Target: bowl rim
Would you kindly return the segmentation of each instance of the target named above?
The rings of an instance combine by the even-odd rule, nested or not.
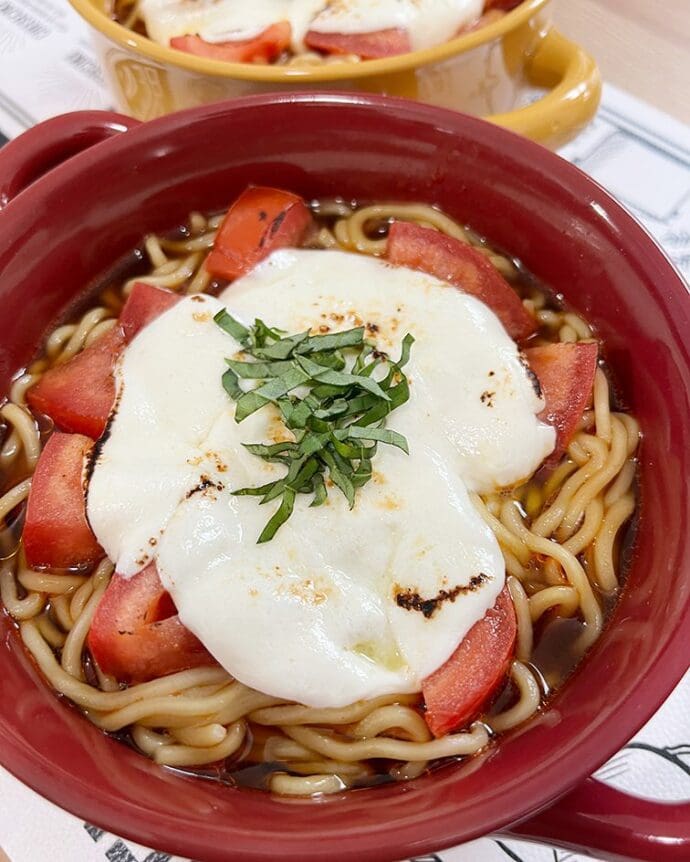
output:
[[[442,61],[499,38],[524,24],[552,0],[525,0],[497,21],[436,46],[386,58],[363,61],[359,63],[342,62],[310,67],[263,65],[222,61],[201,57],[163,46],[121,25],[95,6],[98,0],[68,0],[74,9],[96,30],[129,53],[135,52],[159,63],[210,76],[255,82],[289,85],[345,81],[389,74],[413,71],[417,68]]]
[[[480,119],[449,110],[385,96],[333,91],[320,93],[261,94],[195,108],[159,118],[98,145],[101,152],[124,153],[135,143],[151,142],[173,133],[181,124],[202,123],[232,112],[297,104],[318,110],[322,106],[393,111],[407,119],[452,131],[460,125],[510,144],[511,152],[541,159],[541,171],[593,206],[605,206],[608,218],[627,237],[625,244],[648,276],[661,273],[668,287],[666,303],[662,307],[668,327],[680,336],[680,323],[690,323],[690,294],[681,276],[646,229],[597,182],[560,157],[523,138]],[[509,805],[499,814],[483,813],[483,822],[469,830],[456,821],[449,822],[442,813],[431,811],[425,816],[425,838],[414,836],[415,822],[399,832],[395,849],[410,855],[472,839],[527,818],[555,801],[586,778],[638,731],[665,700],[688,668],[686,645],[690,622],[690,594],[670,619],[662,639],[655,644],[655,655],[665,657],[661,666],[641,684],[616,697],[618,712],[606,738],[598,736],[590,739],[585,753],[568,748],[562,755],[570,769],[559,768],[530,795],[527,809],[523,794],[512,793]],[[186,834],[171,813],[159,827],[133,806],[118,799],[119,807],[106,821],[92,788],[78,782],[80,803],[77,807],[64,786],[65,772],[47,762],[37,772],[34,761],[11,737],[1,749],[3,766],[42,795],[76,814],[94,820],[117,834],[153,846],[167,842],[178,853],[195,855],[192,843],[204,839]],[[9,213],[34,212],[46,189],[57,190],[77,183],[94,155],[88,150],[49,172],[7,206]],[[252,859],[273,858],[265,852],[277,840],[294,837],[284,833],[278,836],[268,830],[252,836],[254,850],[240,858]],[[281,854],[286,860],[323,858],[305,852],[290,843]],[[371,839],[370,852],[383,852],[389,844],[374,843],[374,835],[385,831],[380,825],[375,830],[361,830]],[[690,369],[690,345],[683,340],[681,348],[685,367]],[[683,305],[683,314],[675,318],[668,305]],[[339,857],[344,859],[373,858],[355,855],[352,851]],[[525,776],[525,793],[530,786],[535,776]],[[220,836],[209,823],[208,838]]]

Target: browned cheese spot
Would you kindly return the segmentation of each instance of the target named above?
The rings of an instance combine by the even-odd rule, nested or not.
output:
[[[441,589],[434,598],[422,598],[418,591],[408,588],[403,591],[399,584],[394,586],[394,593],[396,604],[403,609],[410,611],[418,611],[427,619],[432,618],[434,614],[441,607],[444,602],[454,602],[459,595],[464,595],[475,591],[492,578],[483,573],[472,577],[468,585],[457,585],[450,590]]]
[[[186,495],[186,498],[189,499],[197,493],[203,493],[212,488],[218,491],[222,491],[224,489],[224,485],[219,482],[214,482],[207,474],[202,474],[200,478],[200,482],[194,487],[189,490]]]
[[[528,379],[529,379],[538,398],[542,398],[543,394],[539,379],[530,366],[524,352],[520,351],[519,354],[519,360],[525,369]]]

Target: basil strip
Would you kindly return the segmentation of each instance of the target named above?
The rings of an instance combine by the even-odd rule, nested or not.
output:
[[[292,489],[286,488],[279,508],[266,525],[264,529],[257,540],[257,544],[265,543],[269,541],[274,537],[278,530],[288,519],[293,512],[296,494]]]
[[[323,505],[327,498],[327,489],[322,475],[319,473],[314,476],[314,497],[310,507],[317,507]]]
[[[230,368],[222,375],[222,385],[229,396],[236,401],[244,394],[243,390],[240,388],[237,376]]]
[[[248,329],[233,317],[224,309],[223,309],[214,316],[214,322],[227,333],[237,340],[240,344],[244,344],[249,341],[250,333]]]
[[[323,368],[308,358],[299,355],[295,358],[304,371],[312,379],[331,386],[343,387],[348,386],[356,386],[365,389],[383,400],[390,400],[386,392],[374,381],[365,377]]]
[[[244,393],[237,402],[235,419],[238,423],[268,403],[277,401],[280,397],[308,381],[310,377],[298,367],[293,367],[287,372],[254,390]]]
[[[337,462],[334,454],[325,449],[322,454],[322,458],[329,468],[330,476],[335,485],[340,489],[347,499],[350,509],[354,508],[355,498],[355,490],[351,480],[341,469]]]
[[[415,340],[411,333],[407,333],[403,339],[402,343],[401,358],[396,364],[398,370],[402,369],[406,365],[409,360],[412,345]]]
[[[267,340],[279,340],[284,333],[280,330],[268,327],[262,320],[256,318],[254,326],[251,331],[250,336],[251,343],[255,347],[263,347]]]
[[[270,502],[280,496],[284,492],[286,488],[292,487],[306,461],[306,457],[300,457],[292,462],[285,477],[274,483],[272,487],[264,496],[261,502],[262,505],[266,503]]]
[[[413,337],[409,334],[402,339],[400,361],[394,362],[365,340],[365,327],[357,327],[343,332],[313,335],[308,332],[288,335],[257,318],[252,327],[245,327],[224,310],[215,316],[216,323],[242,345],[244,359],[226,359],[227,369],[222,378],[223,388],[236,403],[235,418],[238,423],[268,404],[276,404],[286,428],[295,438],[284,442],[243,444],[250,454],[267,462],[284,465],[286,472],[279,478],[262,486],[237,489],[233,495],[259,497],[261,504],[281,501],[259,537],[259,543],[270,541],[293,512],[297,494],[312,494],[311,507],[322,506],[327,500],[330,483],[344,495],[351,509],[355,506],[356,490],[370,481],[373,473],[372,462],[380,444],[393,445],[408,454],[408,443],[403,435],[383,426],[387,415],[410,399],[409,385],[402,368],[409,360]],[[257,388],[246,391],[241,388],[240,380],[259,380]],[[383,373],[382,380],[373,380],[373,374],[380,367]]]
[[[294,362],[286,360],[271,362],[251,362],[240,360],[225,359],[226,363],[236,376],[243,379],[263,379],[272,378],[283,374],[295,366]]]
[[[298,447],[296,443],[292,442],[283,442],[272,445],[254,444],[243,444],[243,447],[251,454],[256,455],[266,460],[270,460],[287,451],[296,451]]]
[[[394,446],[409,454],[409,450],[406,438],[401,434],[392,430],[382,428],[362,427],[355,425],[351,425],[346,428],[336,431],[335,435],[337,439],[342,441],[359,439],[386,443]]]
[[[309,353],[337,350],[348,347],[358,346],[363,343],[364,337],[364,326],[341,332],[323,335],[311,336],[301,343],[294,352],[303,355]]]
[[[267,347],[258,347],[253,351],[253,355],[258,359],[263,359],[280,360],[287,359],[293,352],[296,347],[309,337],[309,332],[307,331],[302,333],[284,338],[275,342]]]

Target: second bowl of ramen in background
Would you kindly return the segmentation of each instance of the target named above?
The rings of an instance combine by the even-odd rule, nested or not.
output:
[[[185,52],[151,40],[136,13],[137,3],[124,4],[132,14],[115,19],[112,0],[69,0],[89,24],[107,80],[119,109],[143,121],[182,109],[254,93],[300,88],[313,90],[333,87],[406,97],[484,117],[553,148],[574,137],[592,118],[600,101],[601,83],[596,63],[583,49],[568,40],[551,25],[551,0],[524,0],[513,8],[513,3],[494,4],[479,23],[459,35],[449,33],[446,42],[401,54],[360,61],[330,57],[328,62],[281,63],[231,62]]]

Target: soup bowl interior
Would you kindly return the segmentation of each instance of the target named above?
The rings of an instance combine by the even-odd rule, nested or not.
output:
[[[5,654],[0,682],[0,762],[36,790],[84,818],[150,846],[202,860],[297,859],[399,859],[483,835],[538,811],[594,770],[641,727],[685,671],[690,581],[687,529],[690,464],[690,362],[684,336],[690,323],[688,298],[681,280],[641,228],[594,183],[553,155],[484,122],[428,107],[378,97],[306,95],[261,97],[203,108],[159,120],[96,146],[49,172],[11,202],[0,218],[0,392],[6,392],[12,375],[32,358],[45,332],[148,232],[168,230],[183,222],[191,210],[223,210],[248,183],[282,186],[310,198],[339,196],[360,200],[422,201],[436,204],[518,258],[597,328],[620,403],[640,420],[644,435],[640,453],[640,513],[626,586],[606,630],[569,682],[538,715],[468,762],[448,765],[404,785],[389,785],[313,800],[282,798],[199,780],[160,767],[90,725],[77,709],[54,695],[24,652],[15,627],[5,614],[0,620]]]

